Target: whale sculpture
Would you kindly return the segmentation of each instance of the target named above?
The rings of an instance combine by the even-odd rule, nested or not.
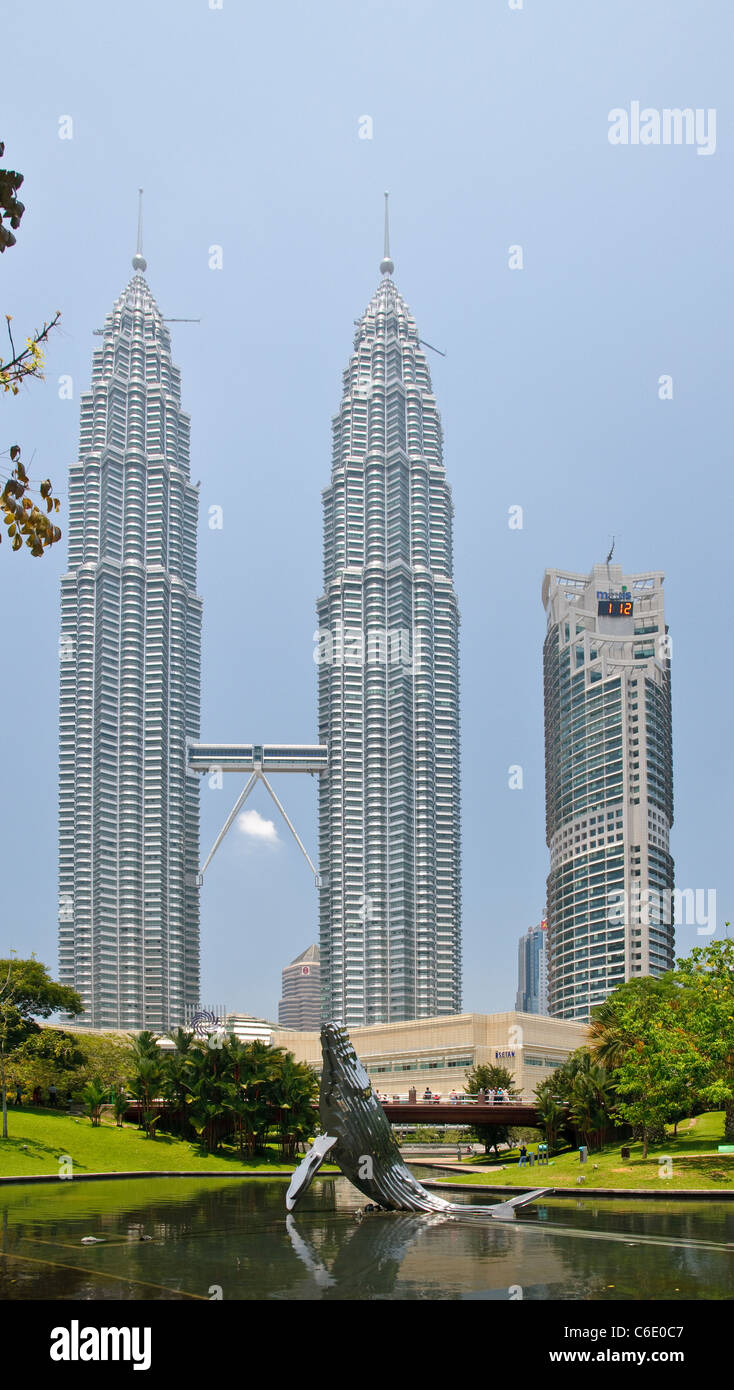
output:
[[[286,1197],[286,1208],[290,1213],[327,1157],[338,1164],[344,1176],[373,1203],[385,1209],[467,1216],[476,1213],[509,1219],[514,1217],[516,1207],[533,1200],[549,1189],[540,1189],[492,1206],[472,1206],[450,1203],[428,1191],[410,1172],[404,1162],[383,1108],[373,1092],[367,1072],[355,1052],[346,1030],[334,1024],[324,1024],[321,1030],[323,1064],[319,1106],[322,1134],[316,1140],[293,1175]]]

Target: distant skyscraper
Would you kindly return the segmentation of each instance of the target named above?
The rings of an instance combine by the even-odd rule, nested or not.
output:
[[[60,980],[80,991],[87,1011],[80,1022],[97,1027],[164,1030],[183,1022],[187,1006],[197,1005],[199,991],[198,778],[185,775],[186,740],[199,735],[201,602],[196,593],[196,539],[199,492],[189,480],[189,418],[180,408],[180,377],[172,363],[168,330],[142,274],[146,267],[139,241],[133,277],[108,316],[93,360],[92,389],[82,396],[79,462],[70,468],[69,482],[68,573],[63,576],[60,656],[59,931]]]
[[[281,1026],[305,1031],[319,1029],[321,1020],[321,972],[319,946],[311,945],[282,970],[282,997],[278,1009],[278,1021]]]
[[[515,1007],[517,1011],[543,1015],[548,1014],[546,946],[546,931],[547,923],[544,919],[540,924],[531,927],[520,939],[518,951],[518,988]]]
[[[352,355],[344,374],[342,403],[333,423],[332,480],[324,492],[324,592],[319,601],[319,739],[329,747],[329,770],[320,780],[320,922],[325,1017],[353,1026],[457,1012],[460,1006],[460,857],[458,611],[452,576],[452,504],[442,459],[442,432],[426,359],[412,315],[393,283],[387,233],[381,283],[357,326]]]
[[[673,861],[668,850],[673,808],[670,666],[661,572],[624,576],[620,565],[598,564],[589,576],[546,570],[542,598],[549,619],[544,654],[547,841],[551,856],[547,903],[549,1008],[552,1015],[569,1019],[587,1019],[590,1008],[626,979],[661,974],[674,963],[674,931],[672,923]]]

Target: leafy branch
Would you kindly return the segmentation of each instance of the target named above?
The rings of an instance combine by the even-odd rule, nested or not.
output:
[[[15,466],[0,495],[3,518],[14,551],[21,548],[24,540],[32,555],[37,557],[61,538],[61,529],[53,523],[49,514],[60,510],[60,500],[53,496],[52,484],[49,478],[40,483],[40,497],[46,508],[45,514],[29,494],[30,482],[20,459],[20,449],[17,444],[10,448],[10,457]]]
[[[13,356],[6,362],[0,358],[0,384],[5,392],[10,391],[17,396],[20,382],[30,375],[43,380],[44,355],[39,344],[47,341],[49,333],[56,325],[61,317],[58,310],[53,319],[48,323],[44,322],[43,328],[33,336],[26,339],[26,346],[20,353],[16,350],[11,328],[12,316],[6,314],[7,329]]]
[[[25,209],[24,204],[19,201],[16,195],[24,180],[22,175],[16,171],[1,169],[0,174],[0,254],[16,243],[16,239],[10,230],[2,225],[4,219],[7,218],[12,228],[17,230]],[[4,143],[0,141],[0,159],[4,153]]]

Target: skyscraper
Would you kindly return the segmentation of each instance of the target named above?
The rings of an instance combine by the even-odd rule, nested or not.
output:
[[[547,842],[552,860],[547,884],[549,1013],[560,1018],[582,1019],[621,982],[645,974],[660,975],[674,963],[674,937],[671,907],[674,871],[668,840],[673,822],[673,787],[669,642],[664,612],[662,573],[624,575],[619,565],[598,564],[588,576],[547,569],[542,588],[548,622],[544,653]]]
[[[146,268],[139,237],[133,277],[106,318],[99,348],[94,352],[91,390],[82,396],[79,460],[69,474],[68,571],[61,580],[59,847],[59,978],[80,992],[87,1010],[79,1022],[95,1027],[167,1029],[183,1022],[186,1006],[197,1004],[199,987],[198,780],[185,774],[186,741],[199,735],[201,602],[196,593],[196,536],[199,492],[189,478],[189,418],[180,407],[180,376],[171,359],[169,332],[142,273]]]
[[[528,931],[520,937],[518,951],[518,988],[515,1006],[517,1011],[544,1015],[548,1014],[547,985],[546,937],[547,921],[543,920],[538,924],[530,927]]]
[[[282,970],[282,996],[278,1009],[278,1021],[281,1026],[306,1031],[319,1029],[321,1020],[321,976],[319,947],[313,943]]]
[[[324,592],[318,603],[319,739],[329,747],[329,769],[320,781],[320,921],[324,1016],[351,1026],[457,1012],[460,1006],[460,867],[458,609],[452,578],[452,504],[442,459],[442,432],[427,361],[414,319],[394,283],[388,240],[386,204],[382,281],[357,326],[353,351],[344,374],[342,402],[334,420],[331,482],[324,492]]]

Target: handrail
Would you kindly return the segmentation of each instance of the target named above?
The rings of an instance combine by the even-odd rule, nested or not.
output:
[[[494,1104],[500,1105],[535,1106],[535,1100],[527,1100],[520,1097],[491,1097],[487,1099],[484,1095],[458,1094],[455,1098],[441,1094],[437,1097],[433,1094],[429,1097],[416,1094],[415,1100],[411,1102],[409,1096],[405,1095],[396,1096],[388,1095],[383,1104],[418,1104],[483,1105],[490,1106]],[[375,1093],[379,1095],[379,1089]]]

